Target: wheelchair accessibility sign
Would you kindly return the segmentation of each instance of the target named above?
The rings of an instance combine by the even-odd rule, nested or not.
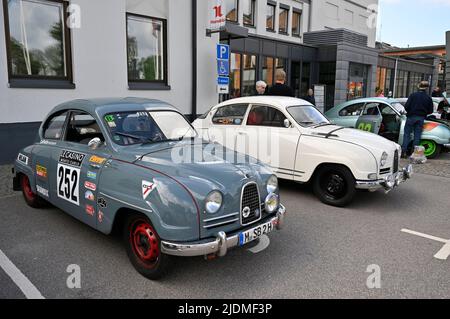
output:
[[[218,75],[221,77],[224,76],[229,76],[229,61],[225,60],[217,60]]]

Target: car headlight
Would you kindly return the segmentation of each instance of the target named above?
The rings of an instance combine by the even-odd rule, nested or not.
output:
[[[266,188],[267,186],[267,191],[270,195],[270,193],[275,193],[278,189],[278,180],[276,176],[274,175],[273,175],[268,179],[267,183]]]
[[[383,152],[380,162],[381,167],[384,167],[385,166],[387,162],[388,154],[385,152]]]
[[[278,209],[279,205],[279,196],[273,193],[271,193],[266,197],[265,202],[265,208],[267,213],[272,213],[276,211]]]
[[[206,212],[211,213],[209,214],[214,214],[218,212],[222,205],[223,198],[222,194],[218,191],[213,191],[206,196],[205,207]]]

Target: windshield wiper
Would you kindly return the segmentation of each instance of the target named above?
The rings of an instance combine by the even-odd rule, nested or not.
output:
[[[317,128],[321,127],[334,125],[334,124],[327,122],[324,122],[320,123],[313,128]]]

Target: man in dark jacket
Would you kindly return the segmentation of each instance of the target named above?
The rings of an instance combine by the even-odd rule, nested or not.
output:
[[[422,81],[419,85],[419,91],[415,93],[411,94],[405,106],[407,113],[407,119],[404,131],[404,140],[402,149],[403,153],[402,156],[405,157],[411,140],[411,135],[414,131],[414,146],[419,146],[420,144],[423,127],[425,119],[428,115],[433,113],[434,107],[433,102],[430,96],[426,92],[429,87],[429,83],[426,81]]]
[[[316,106],[316,102],[315,100],[314,93],[313,89],[309,89],[307,93],[307,96],[303,97],[303,99],[307,101],[315,106]]]
[[[276,71],[275,76],[275,85],[274,85],[268,89],[267,94],[267,95],[274,96],[282,96],[293,97],[295,96],[294,91],[290,87],[285,84],[286,78],[286,73],[282,70],[280,69]]]

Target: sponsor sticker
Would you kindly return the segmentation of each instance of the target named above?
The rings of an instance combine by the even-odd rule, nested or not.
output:
[[[28,157],[21,153],[19,153],[17,158],[17,162],[18,161],[23,164],[28,165],[29,159]]]
[[[96,172],[88,171],[87,174],[87,176],[89,179],[96,180],[97,176],[97,173]]]
[[[99,207],[103,208],[107,208],[107,203],[105,199],[101,197],[99,197],[97,202]]]
[[[85,194],[85,199],[91,201],[95,201],[95,197],[93,193],[91,192],[93,191],[86,191]]]
[[[101,223],[103,222],[104,216],[103,212],[102,211],[98,211],[98,222]]]
[[[91,205],[86,205],[85,209],[87,214],[91,216],[94,216],[95,212],[95,208]]]
[[[36,185],[37,192],[41,195],[48,198],[49,196],[49,191],[46,189],[38,185]]]
[[[106,122],[114,122],[115,120],[115,119],[114,115],[106,115],[105,118]]]
[[[60,156],[59,161],[61,163],[69,165],[76,167],[81,167],[83,161],[86,155],[81,153],[65,150],[63,150]]]
[[[47,168],[43,166],[39,165],[36,165],[36,172],[37,176],[41,177],[42,178],[47,178]]]
[[[143,199],[146,200],[146,199],[150,194],[156,187],[156,184],[152,182],[146,181],[142,181],[142,191]]]
[[[92,183],[93,182],[86,181],[84,185],[86,189],[93,191],[96,191],[96,184]]]
[[[99,164],[103,164],[106,160],[105,158],[99,157],[94,155],[90,157],[89,162],[92,163]]]
[[[40,144],[45,145],[56,145],[57,143],[53,141],[45,140],[41,140]]]

